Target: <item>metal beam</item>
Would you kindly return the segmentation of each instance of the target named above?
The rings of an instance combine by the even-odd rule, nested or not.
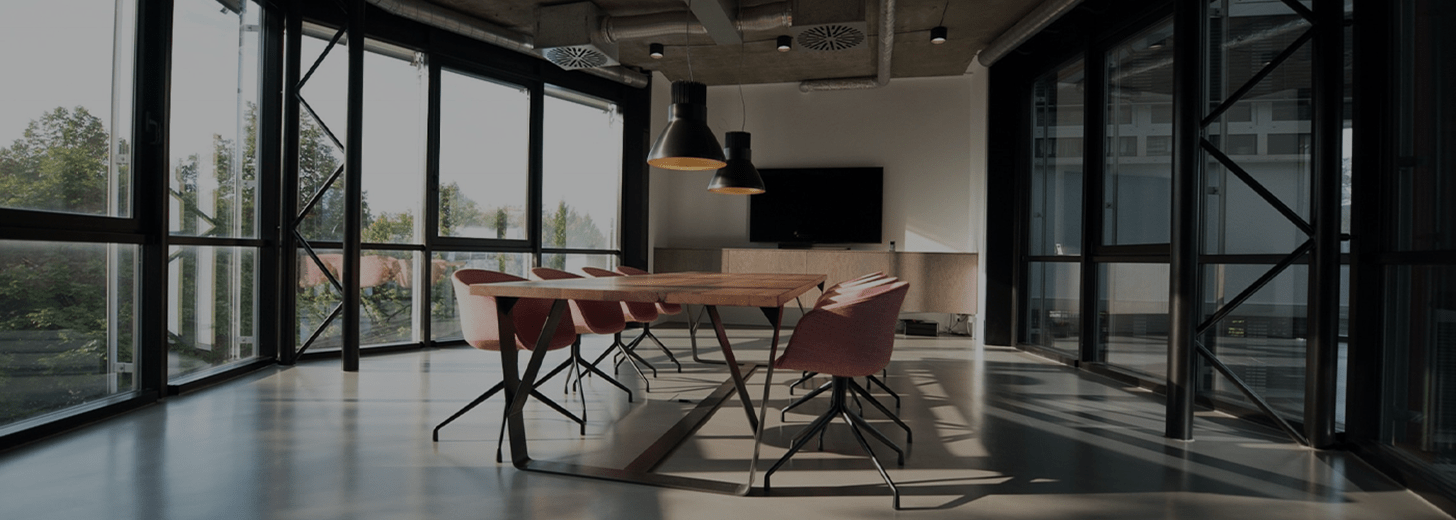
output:
[[[1202,161],[1199,143],[1202,132],[1201,121],[1206,97],[1203,66],[1207,37],[1207,2],[1177,2],[1174,9],[1175,34],[1180,35],[1175,50],[1174,75],[1174,168],[1172,182],[1172,231],[1170,241],[1169,332],[1165,436],[1175,439],[1191,441],[1196,377],[1195,371],[1197,330],[1201,314],[1199,243],[1200,203],[1203,184]]]
[[[365,24],[365,0],[350,0],[348,6],[348,45],[347,124],[345,150],[345,203],[342,274],[344,279],[342,338],[342,363],[344,371],[357,371],[359,367],[360,338],[360,269],[362,213],[362,154]]]
[[[1340,0],[1314,0],[1315,27],[1313,105],[1312,209],[1315,247],[1311,258],[1308,300],[1308,331],[1305,399],[1304,410],[1306,436],[1313,447],[1326,448],[1335,444],[1335,415],[1337,403],[1339,339],[1338,335],[1341,257],[1342,153],[1344,58],[1344,2]]]
[[[297,243],[295,239],[298,183],[300,164],[298,151],[300,143],[300,92],[302,84],[301,61],[302,22],[301,3],[289,1],[285,17],[284,94],[282,101],[282,169],[279,181],[279,205],[275,219],[288,225],[288,229],[280,229],[276,236],[279,246],[276,315],[279,325],[277,337],[279,364],[294,365],[299,357],[295,345],[298,335],[298,321],[296,315],[296,281],[298,276]]]
[[[738,8],[738,2],[734,0],[687,0],[687,6],[717,45],[735,45],[743,43],[742,35],[738,30],[737,12]]]

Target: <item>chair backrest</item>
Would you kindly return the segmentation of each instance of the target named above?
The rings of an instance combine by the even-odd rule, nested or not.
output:
[[[640,269],[628,266],[618,266],[615,271],[621,274],[629,276],[649,274],[647,271]]]
[[[621,307],[627,321],[635,323],[648,323],[654,321],[658,316],[658,309],[657,304],[651,303],[627,302],[621,302]],[[583,267],[582,272],[594,277],[615,277],[624,276],[624,274],[594,267]]]
[[[497,308],[495,298],[470,294],[469,286],[473,284],[522,281],[526,279],[494,271],[467,268],[457,270],[452,276],[458,315],[465,340],[473,347],[484,350],[498,350],[502,347],[498,332]],[[515,330],[516,348],[529,349],[534,347],[549,314],[552,301],[542,299],[520,298],[512,310],[512,321]],[[551,350],[571,345],[575,340],[576,335],[574,322],[569,314],[564,314],[548,346]]]
[[[816,306],[826,305],[852,298],[861,293],[870,289],[899,282],[900,278],[885,276],[872,279],[864,280],[851,285],[837,287],[832,290],[824,292],[816,303]]]
[[[818,305],[800,319],[783,354],[775,363],[776,368],[803,370],[844,377],[857,377],[876,374],[888,364],[893,348],[895,323],[908,289],[908,282],[898,281],[847,294],[844,298]]]
[[[875,271],[855,278],[839,282],[823,290],[816,302],[816,306],[827,298],[831,297],[837,293],[844,291],[848,289],[888,278],[892,278],[883,273],[883,271]]]
[[[625,318],[618,302],[608,301],[571,300],[570,305],[573,319],[575,323],[575,329],[578,334],[611,334],[625,330]],[[580,278],[583,277],[573,273],[545,267],[537,267],[532,269],[532,273],[535,277],[545,280]]]

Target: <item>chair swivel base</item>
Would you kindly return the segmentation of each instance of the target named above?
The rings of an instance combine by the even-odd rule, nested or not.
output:
[[[841,417],[849,427],[860,447],[866,452],[891,491],[894,510],[900,509],[900,496],[897,488],[861,432],[862,429],[897,453],[899,466],[904,467],[904,451],[847,406],[845,400],[851,385],[856,386],[850,378],[835,376],[832,381],[830,406],[827,411],[794,436],[789,451],[764,473],[764,489],[766,494],[771,491],[771,476],[779,469],[814,437],[816,433],[821,434],[833,419]]]
[[[675,364],[677,373],[682,373],[682,366],[675,356],[664,344],[664,343],[653,334],[650,325],[645,322],[642,326],[642,331],[637,338],[628,344],[627,350],[631,351],[635,351],[637,345],[644,339],[649,339],[667,356],[669,361]],[[654,370],[654,377],[656,375]]]
[[[569,358],[543,376],[540,381],[548,380],[564,370],[568,370],[567,391],[574,391],[580,387],[581,377],[585,375],[596,375],[602,377],[610,384],[626,392],[629,403],[633,402],[633,392],[616,379],[603,372],[582,356],[580,351],[581,341],[579,336],[571,348],[571,353]],[[572,379],[571,375],[577,376]],[[585,410],[582,415],[585,417]]]
[[[851,394],[855,399],[856,403],[860,403],[858,397],[862,397],[897,425],[905,431],[907,444],[912,442],[913,436],[909,427],[901,420],[897,414],[891,412],[876,398],[871,395],[868,390],[858,384],[852,379],[847,379],[846,383],[858,396]],[[813,398],[832,388],[835,381],[831,380],[800,397],[781,410],[781,421],[786,421],[786,413]],[[873,381],[878,381],[872,376],[868,376]],[[862,403],[859,409],[863,410]]]
[[[482,403],[497,393],[504,389],[504,382],[499,382],[434,428],[432,432],[432,442],[439,442],[439,433],[442,428]],[[580,418],[534,389],[530,391],[530,396],[545,404],[579,425],[581,434],[585,434],[585,419]],[[497,463],[503,462],[503,442],[507,418],[504,410],[497,444],[496,459]]]
[[[637,340],[629,344],[624,344],[621,340],[621,332],[614,334],[614,342],[589,364],[594,367],[598,365],[611,353],[616,352],[619,357],[614,366],[619,369],[624,359],[643,381],[644,389],[650,393],[650,380],[642,370],[638,363],[647,366],[653,373],[653,377],[657,376],[655,367],[639,356],[633,351]]]

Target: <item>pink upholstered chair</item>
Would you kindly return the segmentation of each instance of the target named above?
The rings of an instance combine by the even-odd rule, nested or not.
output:
[[[896,282],[898,278],[888,276],[879,271],[838,283],[823,291],[816,302],[816,307],[851,297],[871,288]],[[787,412],[831,388],[833,382],[826,382],[781,410],[781,420],[785,417]],[[872,384],[882,389],[894,399],[896,411],[900,408],[901,400],[899,395],[887,386],[882,379],[873,375],[866,376],[867,386]],[[793,389],[817,375],[817,373],[804,371],[800,378],[789,385],[790,395],[793,395]]]
[[[677,371],[681,373],[681,365],[670,350],[652,333],[650,323],[643,323],[641,333],[638,338],[634,339],[632,344],[638,343],[644,339],[650,339],[660,348],[677,367]],[[655,303],[659,315],[674,315],[682,313],[684,309],[681,304],[661,303]],[[650,274],[646,271],[628,266],[618,266],[615,272],[627,276]]]
[[[519,299],[512,309],[512,320],[515,331],[514,340],[503,340],[498,337],[498,316],[495,298],[470,294],[469,286],[473,284],[521,281],[525,279],[503,273],[479,269],[459,269],[451,276],[463,336],[468,344],[480,350],[497,351],[503,348],[534,349],[548,317],[551,305],[549,300],[526,298]],[[549,351],[571,346],[576,339],[575,324],[570,315],[563,315],[548,344]],[[433,440],[438,442],[440,429],[502,390],[505,382],[499,382],[437,426],[433,432]],[[578,417],[537,391],[532,390],[530,396],[540,401],[579,424],[584,429],[584,419]],[[504,436],[505,422],[503,417],[500,436],[498,437],[497,462],[502,461],[501,444]]]
[[[788,452],[764,473],[764,488],[770,490],[770,477],[813,437],[824,430],[832,419],[839,416],[847,423],[859,444],[867,452],[892,492],[894,507],[899,510],[899,495],[897,489],[861,433],[862,429],[897,452],[899,465],[904,465],[904,451],[844,403],[850,390],[868,397],[867,392],[852,379],[875,374],[887,366],[893,350],[896,320],[908,289],[908,282],[898,281],[865,289],[833,301],[822,302],[800,319],[784,352],[775,362],[775,368],[810,371],[833,376],[829,409],[794,437]],[[906,443],[911,442],[910,430],[905,424],[892,416],[893,420],[906,431]]]
[[[568,379],[578,384],[584,370],[603,377],[606,381],[627,393],[629,402],[632,402],[632,391],[615,379],[602,372],[582,357],[580,352],[581,334],[618,334],[625,329],[624,315],[618,302],[569,300],[569,305],[572,318],[575,325],[576,339],[572,345],[570,358],[546,374],[541,380],[548,379],[561,371],[570,369],[568,376],[575,374],[575,378]],[[580,275],[546,267],[537,267],[532,269],[532,274],[537,278],[545,280],[582,278]],[[585,400],[583,399],[582,417],[586,418]]]
[[[644,389],[649,382],[637,363],[647,366],[653,372],[653,377],[658,376],[655,367],[635,353],[636,346],[643,340],[643,335],[626,344],[622,342],[620,332],[614,338],[614,343],[611,348],[620,348],[619,353],[626,354],[617,361],[618,367],[622,361],[626,361],[644,380]],[[629,323],[647,324],[655,320],[658,315],[656,303],[626,302],[619,302],[625,320]],[[594,267],[583,267],[582,271],[592,277],[614,277],[625,276],[619,273]],[[608,352],[604,352],[592,363],[595,365],[604,359]],[[676,359],[668,352],[669,359],[676,363]],[[682,370],[679,363],[678,370]]]

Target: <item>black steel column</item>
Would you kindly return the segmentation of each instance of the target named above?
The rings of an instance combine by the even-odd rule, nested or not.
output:
[[[526,221],[527,225],[527,239],[531,245],[531,254],[536,266],[544,265],[542,250],[544,246],[543,225],[543,212],[547,211],[546,203],[543,199],[544,171],[543,167],[544,145],[544,84],[537,82],[529,87],[530,97],[528,130],[529,134],[528,149],[528,196]]]
[[[1341,160],[1343,113],[1344,53],[1344,9],[1342,0],[1315,0],[1314,49],[1312,188],[1312,224],[1315,230],[1309,280],[1307,361],[1304,415],[1306,436],[1313,447],[1322,448],[1334,445],[1336,396],[1338,375],[1341,220]]]
[[[1191,440],[1194,397],[1196,390],[1196,335],[1201,316],[1199,245],[1200,196],[1203,179],[1199,147],[1204,104],[1207,1],[1181,1],[1174,5],[1174,32],[1176,39],[1174,69],[1174,132],[1172,192],[1172,229],[1170,248],[1170,322],[1168,352],[1166,417],[1165,436],[1175,439]]]
[[[280,226],[277,230],[279,271],[277,308],[279,363],[292,366],[297,360],[298,321],[296,315],[296,299],[298,274],[297,247],[294,222],[297,217],[300,164],[299,158],[300,138],[300,102],[298,98],[301,69],[302,16],[299,2],[288,2],[285,26],[284,90],[282,128],[282,170],[280,178],[280,191],[279,210]]]
[[[434,338],[431,315],[431,304],[433,296],[433,261],[436,250],[436,238],[439,232],[439,155],[441,110],[440,97],[441,91],[440,86],[441,68],[433,59],[429,59],[427,67],[427,106],[425,196],[423,207],[422,241],[425,245],[421,266],[423,273],[422,283],[417,284],[423,315],[420,321],[423,344],[426,348],[434,346]]]
[[[344,221],[342,283],[344,287],[342,322],[342,359],[344,371],[357,371],[359,367],[360,333],[360,271],[362,208],[362,175],[363,75],[365,24],[365,0],[350,0],[348,7],[347,43],[348,59],[347,124],[345,151],[345,210]]]
[[[1026,260],[1025,235],[1028,201],[1028,185],[1031,132],[1032,83],[1003,61],[991,68],[988,88],[990,100],[998,100],[987,107],[988,128],[996,128],[1002,131],[990,132],[987,138],[987,150],[1002,150],[1010,153],[994,153],[987,157],[987,171],[1005,173],[986,177],[986,193],[998,195],[986,197],[984,216],[986,253],[980,257],[985,269],[984,287],[987,303],[983,311],[984,336],[983,343],[987,345],[1014,346],[1019,343],[1020,326],[1027,311],[1026,299],[1018,293],[1025,284],[1019,284]]]
[[[1391,51],[1391,34],[1398,3],[1357,2],[1354,6],[1354,67],[1358,74],[1353,79],[1353,133],[1352,176],[1350,297],[1346,432],[1348,437],[1357,441],[1368,442],[1380,439],[1384,364],[1382,347],[1385,321],[1382,302],[1385,294],[1384,268],[1378,260],[1386,247],[1383,230],[1387,212],[1382,207],[1385,200],[1381,173],[1383,166],[1396,164],[1392,135],[1396,135],[1394,119],[1398,108],[1391,86],[1395,67]]]
[[[271,303],[287,298],[291,301],[292,293],[279,293],[279,289],[286,286],[279,283],[282,264],[283,243],[276,234],[282,227],[282,213],[279,209],[284,197],[280,195],[283,150],[280,133],[284,127],[281,121],[282,108],[284,104],[284,12],[282,8],[263,4],[261,28],[262,63],[257,130],[258,167],[256,199],[260,211],[257,237],[266,241],[256,262],[258,273],[256,306],[258,319],[255,334],[259,341],[257,352],[260,357],[282,360],[283,352],[292,346],[279,341],[283,336],[280,330],[282,314],[268,310],[277,308]]]
[[[1099,264],[1093,259],[1103,244],[1105,183],[1107,157],[1106,122],[1106,110],[1102,109],[1107,103],[1106,53],[1091,51],[1097,47],[1089,43],[1084,59],[1084,112],[1082,207],[1082,235],[1080,269],[1079,306],[1081,318],[1079,353],[1079,362],[1106,362],[1101,310],[1100,273]]]
[[[652,253],[649,247],[649,169],[644,160],[650,147],[651,86],[641,89],[628,89],[624,108],[622,173],[622,194],[621,237],[622,265],[648,269]]]
[[[161,399],[167,391],[168,371],[167,351],[168,337],[167,299],[169,282],[168,268],[169,206],[169,111],[170,62],[174,5],[172,1],[140,2],[138,7],[135,90],[133,95],[132,162],[134,184],[133,205],[140,232],[147,236],[140,249],[138,331],[134,359],[138,390],[147,398]]]

